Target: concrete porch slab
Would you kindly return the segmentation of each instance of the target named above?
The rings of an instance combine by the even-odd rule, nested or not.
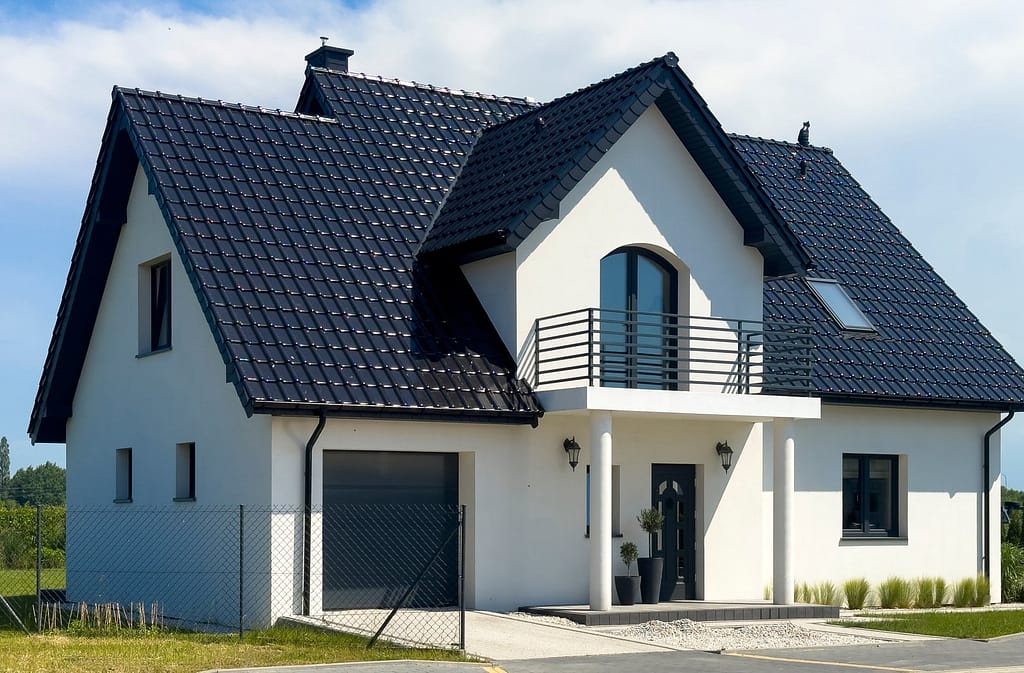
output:
[[[839,607],[802,604],[781,606],[765,602],[733,603],[694,601],[674,601],[654,604],[640,604],[629,606],[615,605],[608,611],[597,612],[584,605],[552,606],[528,606],[520,608],[523,613],[561,617],[585,626],[625,626],[655,620],[668,622],[683,619],[695,621],[743,621],[809,619],[834,619],[839,617]]]

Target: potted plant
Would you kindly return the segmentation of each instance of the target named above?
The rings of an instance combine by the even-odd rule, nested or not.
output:
[[[638,548],[633,542],[627,541],[620,546],[620,555],[626,567],[626,576],[615,576],[615,585],[620,605],[635,605],[640,594],[640,576],[631,576],[630,571],[631,565],[638,559]]]
[[[662,580],[664,558],[653,556],[653,536],[662,531],[664,523],[664,516],[657,508],[642,509],[637,519],[641,527],[649,535],[649,557],[641,558],[637,561],[641,584],[642,601],[646,604],[655,604],[659,602]]]

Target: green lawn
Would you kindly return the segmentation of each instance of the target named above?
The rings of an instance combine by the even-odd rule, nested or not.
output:
[[[35,569],[21,570],[0,569],[0,594],[6,597],[26,595],[35,595],[36,583]],[[63,568],[55,569],[43,569],[41,572],[42,588],[47,589],[65,588],[65,572]]]
[[[267,631],[247,632],[242,643],[236,635],[218,635],[186,633],[122,631],[118,636],[98,636],[58,633],[28,636],[14,632],[0,632],[0,673],[32,671],[62,673],[128,673],[157,671],[173,673],[228,668],[394,659],[467,660],[456,652],[391,648],[366,650],[366,640],[360,637],[302,629],[275,628]]]
[[[873,618],[869,621],[833,621],[835,625],[926,635],[961,638],[983,639],[1024,632],[1024,610],[989,610],[973,612],[968,611],[913,613],[893,615],[884,615],[876,613],[864,613],[857,616]]]
[[[21,620],[30,628],[34,626],[33,611],[35,604],[36,578],[35,569],[23,570],[0,569],[0,593],[16,612]],[[41,574],[42,588],[47,589],[65,588],[65,571],[62,567],[58,569],[42,569]],[[17,629],[16,624],[10,618],[5,609],[0,606],[0,631],[7,629]]]

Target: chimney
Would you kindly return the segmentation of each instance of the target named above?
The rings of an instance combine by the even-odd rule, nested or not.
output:
[[[348,58],[353,55],[354,51],[349,49],[324,45],[304,57],[310,67],[317,67],[340,72],[348,72]]]

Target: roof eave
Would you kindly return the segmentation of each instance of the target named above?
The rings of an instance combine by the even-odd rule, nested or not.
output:
[[[252,413],[282,416],[307,416],[323,414],[328,417],[347,418],[369,420],[410,420],[524,425],[528,424],[535,427],[544,412],[539,408],[534,411],[506,411],[479,409],[449,409],[424,407],[420,408],[358,405],[283,402],[266,400],[256,400],[250,406]]]

